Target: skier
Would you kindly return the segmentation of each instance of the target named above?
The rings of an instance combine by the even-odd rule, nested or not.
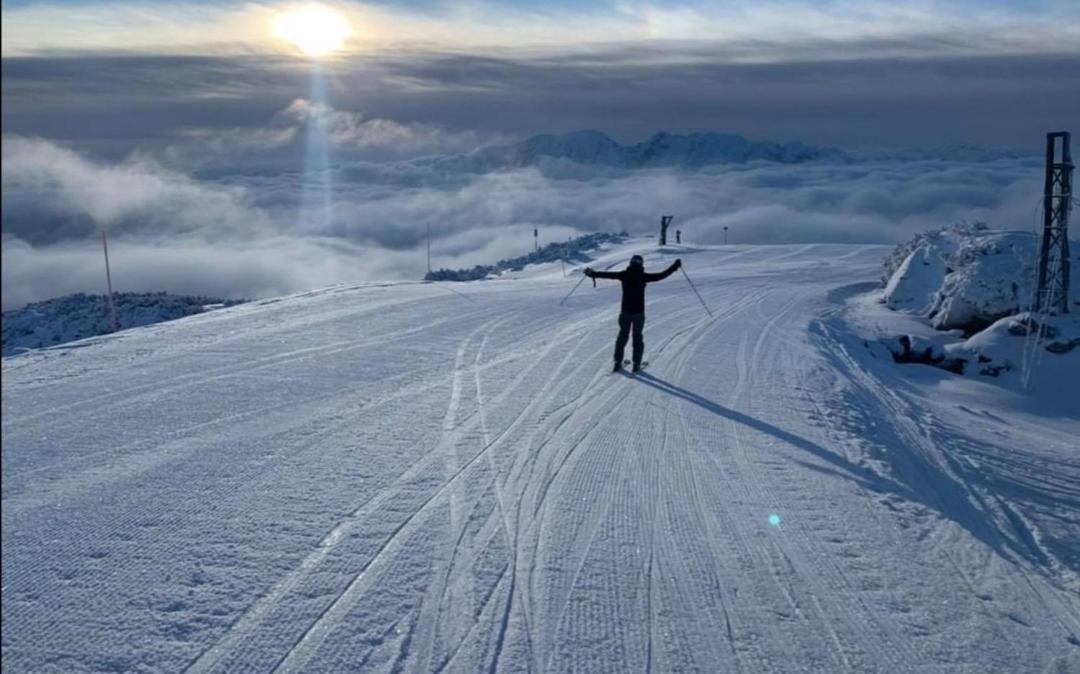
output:
[[[645,307],[644,292],[647,283],[659,281],[669,276],[682,266],[681,259],[676,259],[664,272],[650,273],[644,271],[644,259],[639,255],[633,255],[626,270],[615,272],[596,271],[590,268],[583,270],[587,277],[619,280],[622,285],[621,311],[619,317],[619,331],[615,345],[613,371],[617,372],[622,369],[625,347],[632,330],[633,340],[633,361],[632,371],[636,373],[641,370],[644,345],[642,334],[645,318],[644,311]]]

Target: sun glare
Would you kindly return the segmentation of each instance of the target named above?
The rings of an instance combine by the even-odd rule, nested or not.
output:
[[[337,11],[323,5],[311,4],[282,12],[273,20],[272,35],[291,43],[305,55],[312,57],[325,57],[343,48],[346,40],[352,32],[347,19]]]

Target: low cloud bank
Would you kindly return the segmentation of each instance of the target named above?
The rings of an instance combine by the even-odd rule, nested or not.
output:
[[[418,279],[426,272],[425,236],[431,224],[433,267],[462,268],[531,251],[533,227],[541,229],[541,243],[591,231],[655,232],[660,213],[673,213],[686,241],[719,244],[726,226],[733,243],[889,242],[907,239],[912,233],[960,220],[982,220],[998,228],[1031,229],[1035,219],[1043,169],[1037,159],[1009,158],[980,162],[875,160],[855,163],[749,164],[691,172],[672,170],[623,171],[552,162],[529,168],[483,175],[440,173],[429,164],[413,162],[354,163],[337,167],[331,176],[332,219],[315,226],[302,213],[305,185],[322,178],[289,171],[202,180],[144,157],[113,163],[97,162],[44,140],[8,136],[3,142],[3,305],[5,309],[71,292],[101,292],[104,284],[98,231],[109,231],[115,288],[127,291],[162,291],[232,297],[263,297],[337,283],[383,278]]]
[[[452,130],[439,125],[414,122],[406,123],[384,118],[368,117],[358,112],[338,109],[303,98],[297,98],[274,114],[265,125],[216,128],[210,127],[182,128],[175,131],[175,136],[158,154],[168,165],[190,169],[229,170],[238,166],[295,166],[298,157],[303,157],[311,130],[317,130],[339,160],[345,158],[368,161],[385,161],[428,155],[469,151],[482,145],[509,140],[508,136],[493,133],[483,134],[470,130]]]

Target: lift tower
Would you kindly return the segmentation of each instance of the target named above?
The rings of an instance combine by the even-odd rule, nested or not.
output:
[[[1046,167],[1043,202],[1044,222],[1038,271],[1038,283],[1035,310],[1049,313],[1067,313],[1069,304],[1070,265],[1068,231],[1068,218],[1072,197],[1072,172],[1074,167],[1071,161],[1070,132],[1052,132],[1047,134],[1046,157]]]
[[[667,231],[670,224],[673,219],[673,215],[661,215],[661,229],[659,242],[662,247],[667,244]]]

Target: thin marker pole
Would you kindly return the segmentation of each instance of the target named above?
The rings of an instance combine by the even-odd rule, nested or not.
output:
[[[695,293],[710,317],[714,316],[711,311],[696,288],[692,281],[683,268],[680,265],[680,270],[683,274],[692,289]]]
[[[118,321],[113,298],[113,291],[111,283],[111,274],[108,253],[106,233],[103,230],[101,233],[102,239],[107,281],[108,301],[111,316],[112,330],[114,332],[118,331]]]

